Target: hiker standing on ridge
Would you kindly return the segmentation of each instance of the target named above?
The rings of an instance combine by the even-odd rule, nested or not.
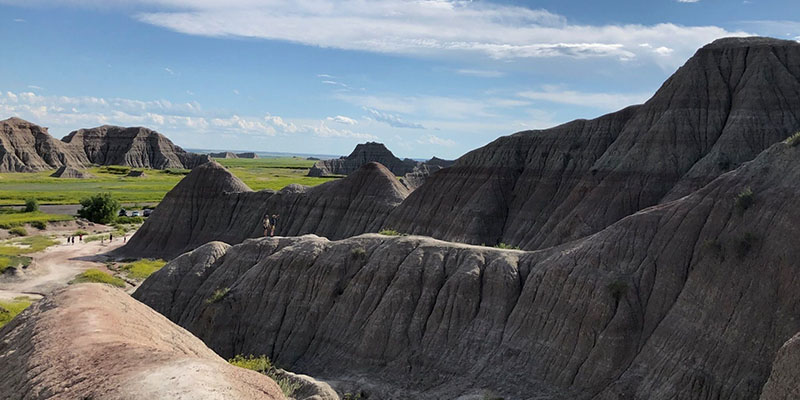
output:
[[[271,229],[271,218],[269,214],[266,214],[263,221],[264,232],[264,236],[267,237],[272,235],[270,235]]]
[[[271,229],[270,232],[270,236],[274,236],[277,223],[279,216],[279,215],[274,214],[270,216],[269,221]]]

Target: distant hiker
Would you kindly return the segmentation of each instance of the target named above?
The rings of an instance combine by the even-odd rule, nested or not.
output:
[[[113,241],[113,234],[110,233],[109,236],[109,242]]]
[[[264,231],[264,235],[265,237],[270,236],[271,228],[271,219],[268,213],[264,218],[263,223]]]
[[[127,235],[124,235],[123,238],[123,243],[126,243]]]
[[[79,242],[82,242],[82,238],[83,234],[80,234],[79,237]]]
[[[276,227],[278,221],[279,215],[274,214],[270,216],[269,220],[270,228],[271,228],[270,232],[270,236],[274,236]]]

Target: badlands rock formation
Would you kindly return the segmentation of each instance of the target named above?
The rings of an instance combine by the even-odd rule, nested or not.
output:
[[[67,144],[84,152],[91,163],[101,165],[120,165],[141,168],[165,169],[169,168],[190,169],[209,161],[208,155],[200,155],[187,152],[175,145],[168,139],[159,133],[146,128],[138,127],[129,128],[113,126],[102,126],[97,128],[76,130],[61,140]]]
[[[330,160],[323,160],[316,162],[309,172],[308,176],[348,175],[358,170],[361,166],[370,162],[377,162],[385,166],[396,176],[401,176],[412,171],[417,163],[411,159],[401,160],[398,158],[381,143],[373,142],[366,142],[368,143],[358,144],[349,156]]]
[[[230,365],[189,333],[120,290],[98,284],[81,284],[58,292],[36,303],[0,330],[0,380],[3,384],[0,399],[42,399],[49,398],[72,399],[281,399],[285,398],[276,384],[264,375]]]
[[[369,163],[347,177],[311,188],[293,184],[278,192],[269,190],[254,192],[241,181],[216,162],[210,162],[195,169],[168,193],[150,217],[119,253],[133,257],[153,256],[162,257],[173,257],[210,241],[218,240],[230,243],[241,243],[244,239],[264,236],[263,219],[268,214],[280,215],[275,235],[287,236],[314,233],[334,239],[340,239],[366,232],[378,232],[389,212],[408,196],[408,191],[389,170],[377,163]]]
[[[134,296],[198,336],[223,357],[239,353],[266,354],[283,367],[353,385],[369,380],[368,392],[378,398],[447,398],[488,389],[510,398],[595,399],[757,399],[772,371],[772,378],[764,393],[793,393],[795,344],[782,345],[800,330],[797,264],[800,248],[794,244],[800,212],[796,204],[800,174],[800,147],[778,142],[749,163],[719,177],[688,196],[639,211],[587,237],[557,247],[529,252],[456,244],[416,236],[392,237],[370,234],[333,242],[313,236],[248,240],[234,247],[214,241],[179,257],[147,279]],[[220,288],[228,293],[218,301],[205,301]]]
[[[232,152],[227,151],[229,152],[225,152],[209,153],[208,155],[213,158],[220,159],[234,159],[239,157],[234,153]]]
[[[0,172],[29,172],[57,168],[67,165],[74,166],[81,166],[89,164],[85,154],[55,139],[48,133],[47,129],[18,118],[10,118],[0,122]]]
[[[766,38],[735,38],[719,40],[701,49],[667,81],[649,101],[593,120],[578,120],[549,130],[521,132],[495,141],[460,158],[454,166],[435,174],[411,195],[389,218],[387,226],[399,231],[470,243],[496,244],[502,242],[530,249],[545,248],[589,235],[643,208],[675,199],[690,193],[720,175],[752,159],[767,147],[800,130],[800,43]]]
[[[57,171],[50,175],[52,177],[63,178],[86,179],[95,177],[89,173],[70,166],[61,166]]]
[[[64,166],[75,168],[85,168],[92,164],[105,165],[119,165],[142,168],[154,168],[159,169],[172,168],[189,169],[208,161],[208,156],[188,153],[157,132],[144,128],[127,128],[108,126],[75,131],[60,141],[52,137],[44,128],[18,118],[11,118],[0,122],[0,172],[29,172],[60,168]]]

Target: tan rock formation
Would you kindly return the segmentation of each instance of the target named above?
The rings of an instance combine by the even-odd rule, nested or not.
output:
[[[82,152],[77,151],[50,136],[47,129],[18,118],[10,118],[0,122],[0,172],[29,172],[57,168],[65,165],[74,166],[88,165],[88,160]]]

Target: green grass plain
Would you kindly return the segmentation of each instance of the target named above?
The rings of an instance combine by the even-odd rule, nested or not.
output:
[[[166,261],[162,259],[142,259],[123,265],[120,269],[131,279],[144,280],[152,274],[162,268],[166,263]]]
[[[26,308],[32,304],[32,301],[28,298],[23,296],[15,298],[13,301],[0,301],[0,328],[1,328],[13,319],[17,315],[21,312]]]
[[[0,273],[10,266],[26,266],[30,264],[31,258],[23,256],[26,254],[35,253],[43,250],[58,243],[57,241],[50,237],[46,236],[30,236],[28,237],[0,241]]]
[[[73,217],[67,215],[47,214],[40,211],[28,212],[18,212],[11,210],[0,210],[0,229],[8,229],[12,227],[20,226],[38,221],[43,222],[68,221],[73,219]]]
[[[95,269],[88,269],[71,280],[68,284],[89,283],[103,283],[122,288],[125,288],[126,284],[125,281],[106,272]]]
[[[95,177],[87,179],[54,178],[49,176],[54,171],[45,171],[30,173],[0,173],[0,205],[23,205],[26,198],[35,198],[42,204],[78,204],[81,199],[102,192],[110,192],[115,198],[124,203],[156,203],[183,178],[188,171],[144,170],[145,177],[128,177],[120,173],[120,169],[112,167],[94,167],[86,170]],[[305,177],[314,161],[301,158],[285,157],[283,158],[237,159],[216,159],[254,190],[272,189],[278,190],[293,183],[309,186],[314,186],[336,178]]]

